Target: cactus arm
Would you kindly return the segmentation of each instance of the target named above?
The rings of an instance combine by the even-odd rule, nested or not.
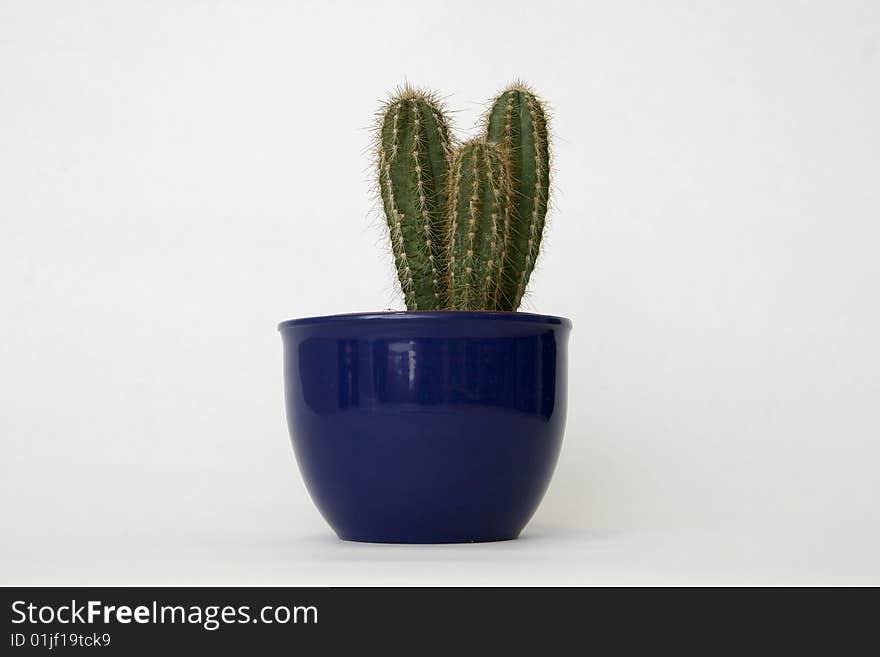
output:
[[[506,273],[501,294],[508,309],[517,310],[524,295],[539,252],[549,199],[549,149],[546,113],[540,100],[524,85],[517,83],[504,90],[495,100],[486,119],[487,140],[504,144],[507,148],[514,191],[513,210],[514,227],[510,232],[510,242],[505,263]]]
[[[506,189],[509,185],[508,165],[502,147],[480,139],[463,144],[453,157],[450,197],[449,222],[449,307],[454,310],[495,310],[499,294],[498,275],[503,243],[503,227],[509,211],[504,201],[508,196]]]
[[[392,164],[399,156],[399,130],[400,104],[388,106],[377,147],[380,192],[390,232],[392,250],[407,309],[416,304],[414,282],[402,229],[402,215],[399,209],[392,174]]]
[[[411,310],[429,310],[441,308],[445,302],[445,290],[442,279],[445,227],[445,187],[448,168],[449,132],[442,110],[430,94],[405,87],[384,107],[377,136],[377,154],[379,187],[388,224],[395,261],[407,308]]]

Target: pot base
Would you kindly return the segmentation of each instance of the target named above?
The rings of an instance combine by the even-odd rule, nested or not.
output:
[[[456,537],[439,537],[431,538],[409,537],[390,537],[338,535],[339,539],[345,542],[400,545],[441,545],[487,543],[508,541],[517,539],[519,534],[511,535],[483,536],[470,538]]]

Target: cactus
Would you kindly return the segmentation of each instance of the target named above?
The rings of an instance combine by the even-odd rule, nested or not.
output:
[[[442,308],[446,301],[442,264],[446,248],[445,211],[446,181],[450,151],[450,140],[448,122],[434,95],[405,85],[389,102],[382,111],[377,134],[377,157],[380,191],[389,228],[398,275],[408,310],[428,310]]]
[[[435,95],[405,85],[382,108],[376,133],[376,155],[379,187],[399,278],[408,310],[518,310],[539,252],[549,198],[549,154],[547,120],[542,103],[528,87],[516,82],[497,96],[484,120],[484,135],[454,148],[448,121]]]
[[[549,200],[549,151],[546,115],[542,103],[528,87],[521,83],[514,83],[502,92],[495,100],[485,120],[488,140],[500,142],[507,147],[514,190],[514,211],[517,229],[512,233],[507,266],[517,274],[508,278],[503,293],[513,310],[518,308],[525,291],[539,251]]]
[[[511,187],[507,154],[501,145],[490,143],[483,139],[476,139],[465,143],[454,153],[449,184],[449,265],[449,308],[456,310],[497,310],[506,308],[502,296],[505,258],[510,226]]]

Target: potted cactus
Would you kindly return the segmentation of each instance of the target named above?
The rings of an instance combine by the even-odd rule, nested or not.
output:
[[[357,541],[412,543],[481,542],[516,538],[537,508],[548,485],[558,457],[565,423],[567,338],[571,325],[565,318],[517,312],[539,253],[549,197],[549,152],[547,118],[542,101],[526,86],[518,82],[503,90],[490,105],[479,137],[456,144],[445,111],[434,95],[406,85],[381,108],[375,138],[377,180],[406,311],[341,315],[289,320],[279,325],[284,345],[285,394],[289,429],[299,467],[315,504],[340,538]]]

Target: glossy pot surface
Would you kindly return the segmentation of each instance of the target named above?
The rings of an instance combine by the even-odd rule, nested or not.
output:
[[[316,506],[341,539],[360,541],[406,543],[440,543],[490,541],[516,538],[537,508],[547,488],[559,454],[565,425],[567,345],[571,324],[564,318],[524,313],[455,312],[396,312],[329,316],[285,321],[279,326],[284,346],[285,399],[289,431],[299,467]]]

